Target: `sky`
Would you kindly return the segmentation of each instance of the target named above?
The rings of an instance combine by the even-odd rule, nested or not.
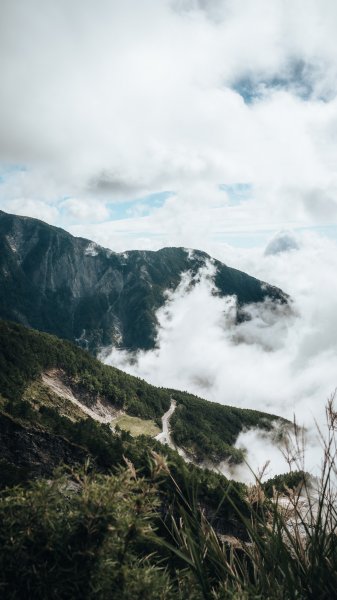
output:
[[[0,210],[36,217],[117,251],[179,246],[206,250],[210,255],[284,289],[292,297],[293,315],[273,316],[268,307],[254,307],[250,324],[234,332],[224,317],[230,308],[212,293],[212,278],[205,272],[192,294],[183,281],[158,315],[158,351],[139,356],[135,366],[129,356],[113,355],[110,359],[156,383],[185,388],[213,400],[246,407],[257,407],[290,417],[294,413],[308,425],[321,420],[327,396],[337,387],[336,297],[337,241],[337,3],[330,0],[113,0],[2,0],[0,6]]]
[[[0,8],[1,122],[0,151],[0,206],[7,211],[40,218],[118,250],[178,244],[192,247],[221,242],[238,247],[253,247],[264,243],[279,229],[318,228],[336,239],[337,219],[336,189],[337,81],[337,6],[333,0],[141,0],[96,0],[25,0],[2,0]]]

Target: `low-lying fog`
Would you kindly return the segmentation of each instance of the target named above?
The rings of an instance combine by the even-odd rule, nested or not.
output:
[[[337,379],[337,313],[336,309],[337,287],[337,243],[306,232],[295,238],[293,234],[283,233],[272,240],[265,250],[240,252],[236,257],[230,249],[218,251],[216,257],[263,280],[280,287],[292,297],[291,309],[280,306],[275,309],[268,301],[261,305],[252,305],[249,309],[251,320],[235,325],[235,298],[221,298],[214,293],[216,289],[213,282],[214,266],[211,261],[199,274],[196,285],[190,286],[191,275],[186,272],[176,290],[168,292],[165,306],[158,311],[157,349],[132,355],[124,351],[113,350],[105,361],[143,378],[156,385],[186,390],[212,401],[244,408],[254,408],[295,420],[308,429],[305,468],[316,473],[322,458],[316,433],[317,424],[324,429],[326,400],[335,390]],[[267,460],[271,461],[267,471],[267,475],[287,471],[287,466],[281,453],[272,442],[258,431],[249,431],[240,435],[236,445],[247,448],[249,465],[256,471]],[[247,479],[250,470],[244,465],[233,474],[240,479]]]

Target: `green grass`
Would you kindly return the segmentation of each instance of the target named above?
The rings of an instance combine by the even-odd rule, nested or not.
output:
[[[129,432],[132,436],[136,437],[142,435],[146,435],[152,437],[154,437],[159,434],[161,430],[158,427],[153,420],[147,420],[141,419],[137,417],[133,417],[128,415],[123,415],[112,421],[113,426],[117,425],[121,429]]]
[[[28,402],[31,406],[37,410],[40,410],[42,406],[57,410],[60,416],[64,416],[74,422],[79,420],[88,418],[87,414],[79,407],[67,399],[60,396],[52,391],[47,385],[43,384],[39,379],[29,384],[25,390],[22,397],[23,401]]]

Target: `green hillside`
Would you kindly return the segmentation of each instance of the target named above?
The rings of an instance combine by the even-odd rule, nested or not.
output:
[[[50,369],[60,369],[64,379],[75,394],[80,395],[84,403],[90,408],[99,397],[115,408],[120,409],[133,416],[152,421],[161,427],[161,416],[168,410],[172,396],[177,402],[177,408],[171,420],[173,438],[177,444],[195,457],[197,461],[207,458],[218,461],[228,458],[237,462],[243,458],[233,446],[241,430],[252,427],[272,428],[272,423],[277,417],[256,411],[240,409],[211,403],[186,393],[155,387],[138,378],[129,375],[116,368],[105,365],[73,344],[50,335],[38,332],[10,322],[0,321],[0,394],[11,403],[25,402],[25,392],[32,382],[38,380],[42,373]]]
[[[101,424],[83,414],[71,404],[66,410],[65,402],[40,383],[39,376],[45,370],[54,367],[64,370],[73,386],[89,404],[99,395],[106,398],[112,405],[127,408],[129,401],[133,411],[147,418],[151,417],[160,422],[159,416],[166,410],[170,403],[170,392],[149,385],[116,369],[104,365],[87,353],[74,345],[12,323],[1,321],[0,326],[0,479],[2,487],[18,484],[27,484],[31,479],[51,478],[56,468],[63,465],[73,468],[80,468],[88,459],[94,471],[109,475],[129,460],[142,475],[151,476],[151,453],[164,454],[176,481],[188,493],[197,489],[199,499],[211,517],[223,498],[224,493],[230,486],[232,496],[244,506],[245,485],[231,483],[223,476],[198,468],[192,464],[187,465],[175,451],[146,435],[132,437],[128,432],[118,428],[113,432],[108,424]],[[229,520],[234,517],[230,503],[224,503],[217,517],[218,527],[231,528]],[[165,479],[159,487],[159,496],[166,502],[172,500],[175,493],[171,483]]]
[[[192,456],[198,461],[202,462],[205,458],[216,463],[228,458],[231,462],[237,463],[241,462],[243,458],[242,452],[233,447],[242,429],[259,428],[268,431],[272,429],[275,422],[286,425],[286,421],[276,416],[258,411],[225,406],[217,403],[209,402],[186,392],[171,390],[172,394],[179,404],[171,419],[173,438],[176,444],[183,447]]]

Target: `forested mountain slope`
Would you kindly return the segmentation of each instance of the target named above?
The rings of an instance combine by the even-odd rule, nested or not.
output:
[[[206,459],[218,462],[225,459],[234,462],[240,461],[243,457],[234,445],[240,431],[254,427],[272,429],[275,420],[282,423],[278,417],[257,411],[241,409],[211,403],[186,393],[155,387],[138,378],[129,375],[116,368],[105,365],[74,344],[11,322],[0,321],[0,392],[4,434],[9,439],[9,416],[21,418],[31,426],[40,428],[51,422],[57,422],[56,431],[67,438],[71,443],[81,443],[81,433],[66,437],[69,429],[96,427],[96,423],[86,413],[90,411],[97,415],[104,415],[102,429],[109,438],[110,433],[109,422],[114,427],[114,419],[123,414],[139,418],[144,421],[145,433],[150,422],[161,428],[161,417],[167,410],[173,397],[178,404],[171,424],[173,440],[198,463]],[[50,387],[46,374],[52,374],[61,392]]]
[[[154,347],[156,332],[156,310],[165,303],[165,290],[177,288],[183,273],[189,271],[195,273],[211,259],[206,253],[196,250],[192,251],[181,248],[165,248],[158,251],[132,251],[119,253],[103,248],[88,240],[74,237],[65,231],[35,219],[12,215],[0,211],[0,317],[18,322],[78,343],[94,353],[103,346],[113,345],[130,349],[148,349]],[[262,302],[267,296],[277,302],[286,303],[288,297],[281,290],[225,265],[218,261],[214,261],[215,272],[214,281],[220,295],[236,295],[239,307],[251,302]]]

